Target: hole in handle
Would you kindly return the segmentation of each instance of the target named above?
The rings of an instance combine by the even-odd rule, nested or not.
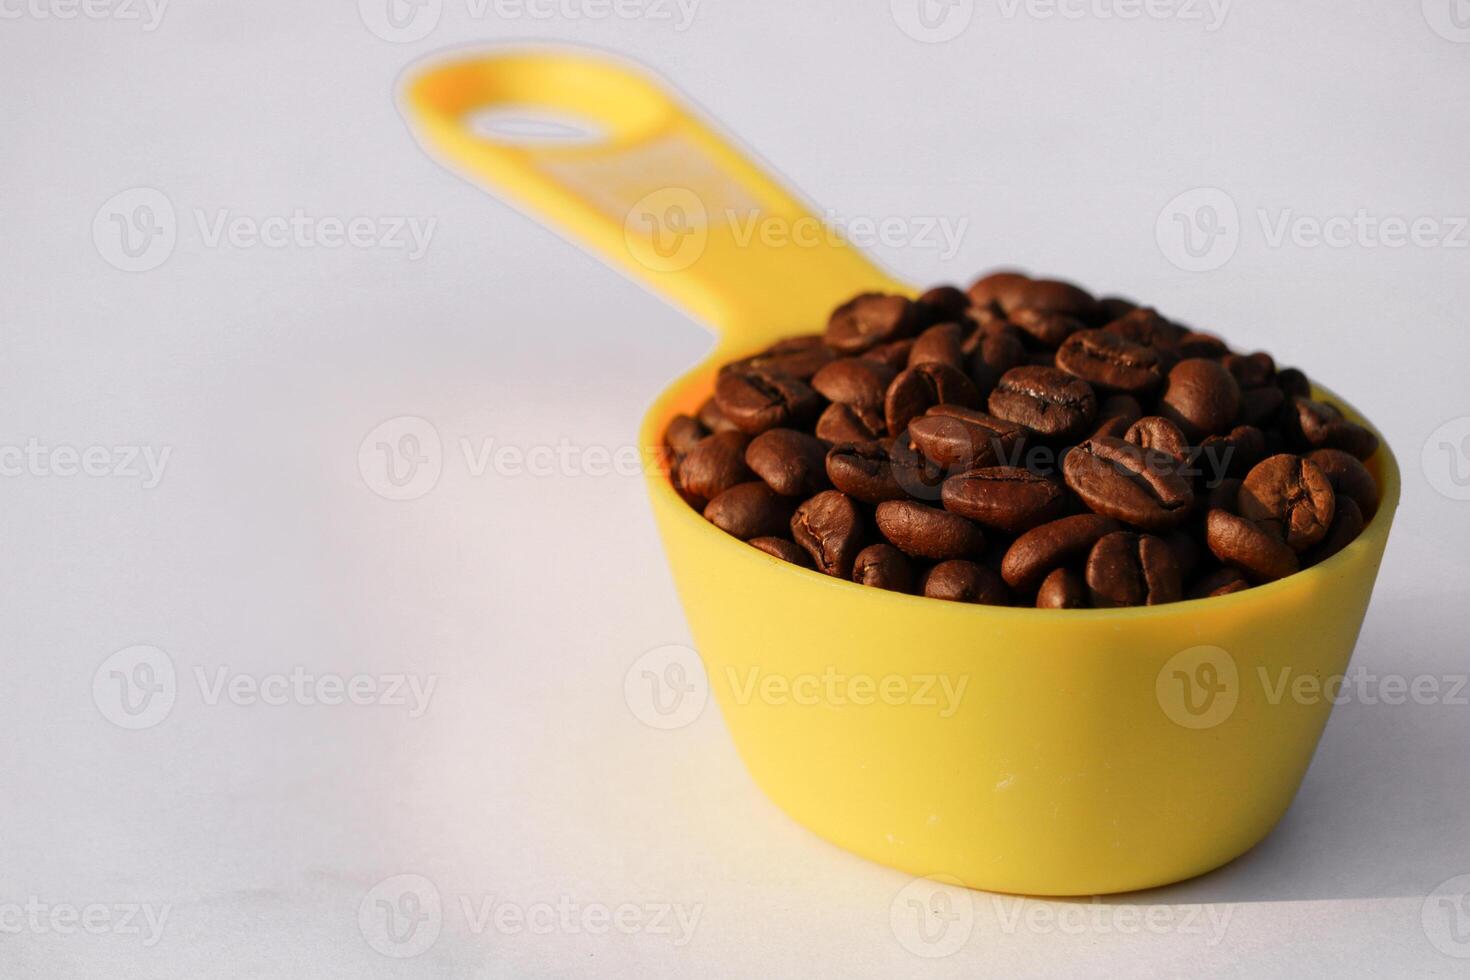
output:
[[[470,114],[465,121],[467,128],[478,137],[497,144],[512,146],[588,146],[607,142],[611,136],[608,127],[584,115],[532,106],[498,105],[478,110]]]

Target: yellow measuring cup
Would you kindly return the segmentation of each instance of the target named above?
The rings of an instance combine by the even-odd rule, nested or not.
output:
[[[1385,443],[1368,463],[1382,490],[1382,504],[1362,535],[1334,558],[1286,579],[1225,597],[1122,610],[1041,610],[946,603],[840,581],[775,559],[717,530],[679,498],[663,470],[648,474],[653,511],[712,691],[749,772],[774,802],[812,831],[858,854],[918,875],[945,875],[976,888],[1041,895],[1081,895],[1133,890],[1189,878],[1226,863],[1260,841],[1287,810],[1311,759],[1361,627],[1399,497],[1399,468]],[[410,72],[404,107],[427,149],[681,306],[719,332],[716,352],[660,395],[643,420],[640,442],[652,448],[675,413],[692,412],[710,391],[717,364],[790,334],[820,330],[831,308],[862,289],[912,292],[826,232],[806,207],[647,75],[605,55],[562,51],[464,56]],[[528,111],[589,118],[602,132],[590,143],[520,142],[486,136],[474,126],[480,114]],[[1349,418],[1365,420],[1334,396]]]

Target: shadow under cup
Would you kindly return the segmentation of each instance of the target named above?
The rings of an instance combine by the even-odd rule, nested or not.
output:
[[[1216,598],[1114,610],[1042,610],[945,602],[853,584],[781,561],[722,532],[682,501],[661,469],[648,473],[653,510],[694,640],[731,735],[751,775],[770,798],[802,825],[845,849],[916,875],[947,875],[973,888],[1038,895],[1087,895],[1142,889],[1194,877],[1228,862],[1264,838],[1289,808],[1333,706],[1331,696],[1299,696],[1346,670],[1367,608],[1400,493],[1398,465],[1383,440],[1367,464],[1380,485],[1381,505],[1361,536],[1328,561],[1276,582]],[[655,447],[675,413],[693,413],[713,384],[713,363],[688,373],[661,396],[643,421],[642,445]],[[1352,420],[1368,424],[1352,407],[1320,388]]]

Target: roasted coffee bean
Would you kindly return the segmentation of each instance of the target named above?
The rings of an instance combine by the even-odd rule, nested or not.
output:
[[[1127,419],[1122,417],[1111,417],[1103,420],[1091,434],[1092,438],[1102,437],[1124,439],[1131,426]]]
[[[821,369],[811,378],[811,387],[825,398],[834,403],[881,410],[886,392],[896,373],[884,364],[856,357],[847,357],[832,362]]]
[[[1178,462],[1165,454],[1113,438],[1101,437],[1087,440],[1068,451],[1062,462],[1066,484],[1095,512],[1147,530],[1162,531],[1176,527],[1186,519],[1193,504],[1193,492],[1188,481],[1177,473]]]
[[[941,498],[945,509],[990,527],[1017,534],[1061,515],[1066,505],[1065,489],[1053,479],[1013,466],[981,467],[944,480]]]
[[[1243,481],[1238,478],[1225,478],[1210,490],[1206,504],[1207,510],[1221,509],[1233,514],[1239,514],[1238,497]]]
[[[1005,554],[1001,566],[1002,576],[1009,586],[1021,592],[1030,592],[1054,569],[1078,561],[1089,552],[1099,539],[1122,529],[1115,520],[1095,514],[1080,514],[1054,520],[1027,531],[1015,540]]]
[[[1241,388],[1240,401],[1239,420],[1245,424],[1254,426],[1264,424],[1279,414],[1281,408],[1286,398],[1279,388],[1273,385],[1265,385],[1259,387]]]
[[[876,362],[886,366],[895,373],[905,368],[914,343],[914,339],[905,339],[875,346],[861,355],[862,359]]]
[[[1278,371],[1274,379],[1276,386],[1280,388],[1286,398],[1311,398],[1311,384],[1305,374],[1296,368],[1286,368]]]
[[[882,344],[912,336],[918,326],[918,310],[911,301],[902,296],[871,293],[861,295],[838,307],[829,320],[825,335],[825,344],[841,354],[858,354]]]
[[[1207,483],[1214,483],[1226,475],[1244,475],[1266,456],[1266,441],[1263,433],[1256,426],[1236,426],[1225,436],[1210,436],[1201,444],[1195,460]]]
[[[1018,307],[1008,311],[1007,318],[1010,323],[1043,347],[1054,350],[1076,332],[1084,328],[1084,324],[1073,317],[1032,307]]]
[[[1135,396],[1124,394],[1112,394],[1100,400],[1097,417],[1101,419],[1119,418],[1125,420],[1128,426],[1142,418],[1144,414],[1142,406]]]
[[[1125,441],[1142,448],[1158,451],[1180,462],[1188,459],[1190,447],[1184,435],[1177,425],[1160,416],[1147,416],[1132,425],[1125,434]]]
[[[1181,358],[1195,358],[1220,359],[1229,354],[1229,349],[1223,340],[1213,335],[1200,332],[1189,332],[1180,339],[1178,348]]]
[[[1087,608],[1089,597],[1084,578],[1073,570],[1066,568],[1055,568],[1042,582],[1037,592],[1036,608],[1057,609]]]
[[[965,361],[962,348],[964,336],[962,325],[955,322],[945,322],[930,327],[920,334],[909,351],[908,367],[931,363],[942,364],[962,371]]]
[[[743,540],[752,538],[776,536],[787,532],[796,502],[777,493],[764,482],[755,481],[738,484],[726,490],[711,500],[704,510],[705,518],[728,533]]]
[[[1011,326],[1001,323],[995,328],[980,327],[966,342],[969,352],[969,369],[976,386],[977,394],[982,398],[987,398],[1005,374],[1013,368],[1021,366],[1025,361],[1026,354],[1018,333]]]
[[[914,496],[923,496],[921,489],[939,485],[941,476],[937,469],[915,453],[899,451],[895,452],[890,445],[877,441],[837,444],[828,452],[825,465],[827,474],[833,486],[856,499],[875,504],[890,500],[904,500]]]
[[[680,490],[694,500],[705,501],[697,505],[702,510],[706,503],[737,484],[751,480],[753,475],[745,463],[744,454],[750,438],[739,431],[728,430],[713,433],[694,446],[679,463],[677,471],[677,484]]]
[[[1221,360],[1222,365],[1233,375],[1242,390],[1264,386],[1272,385],[1276,372],[1274,360],[1267,352],[1255,352],[1247,355],[1237,354],[1227,354]]]
[[[1007,270],[991,273],[979,279],[969,287],[968,296],[973,306],[984,308],[993,305],[1003,309],[1011,305],[1017,305],[1023,289],[1031,282],[1030,277],[1018,272]]]
[[[675,416],[665,429],[664,441],[676,456],[683,456],[693,449],[696,444],[710,433],[697,419],[687,415],[681,414]]]
[[[1377,436],[1365,427],[1346,419],[1334,405],[1305,398],[1293,398],[1285,411],[1287,435],[1301,448],[1306,450],[1328,448],[1343,450],[1361,460],[1369,458],[1378,448]]]
[[[816,423],[815,436],[830,443],[871,441],[880,438],[887,430],[880,408],[857,408],[835,402],[826,408]]]
[[[1313,462],[1290,454],[1279,454],[1257,464],[1244,479],[1238,498],[1239,516],[1258,522],[1273,522],[1281,526],[1287,544],[1298,553],[1322,541],[1331,525],[1335,506],[1335,495],[1329,480]]]
[[[1331,528],[1321,542],[1302,556],[1302,562],[1305,568],[1320,563],[1335,555],[1359,536],[1365,527],[1364,515],[1353,498],[1344,496],[1339,501]]]
[[[1015,460],[1019,456],[1025,440],[1026,431],[1023,427],[980,412],[951,405],[937,405],[909,423],[908,431],[911,441],[924,456],[944,470],[952,471],[994,465]]]
[[[737,428],[720,410],[712,395],[702,403],[697,413],[698,421],[711,433],[734,430]]]
[[[902,552],[891,545],[880,543],[865,547],[856,557],[853,567],[852,579],[857,583],[903,593],[912,592],[914,586],[912,565]]]
[[[964,560],[950,560],[935,565],[922,577],[921,590],[924,596],[943,600],[992,605],[1007,605],[1010,599],[1009,593],[999,575],[986,566]]]
[[[1086,563],[1086,581],[1093,606],[1102,608],[1141,605],[1157,605],[1177,601],[1182,597],[1180,573],[1172,551],[1162,539],[1151,535],[1119,531],[1107,535],[1098,540],[1091,550]]]
[[[1053,313],[1089,321],[1096,313],[1096,301],[1090,293],[1071,283],[1058,280],[1032,279],[1019,285],[1015,294],[1007,297],[1008,302],[1003,302],[1003,309],[1009,317],[1016,308],[1024,307],[1047,313]]]
[[[1191,533],[1182,529],[1177,529],[1163,537],[1175,557],[1182,581],[1187,580],[1197,570],[1205,554],[1204,548]]]
[[[1158,388],[1164,381],[1164,370],[1158,353],[1153,349],[1131,341],[1117,334],[1091,328],[1070,334],[1056,352],[1056,367],[1087,382],[1100,392],[1142,393]]]
[[[1159,413],[1177,424],[1189,438],[1197,440],[1206,436],[1227,432],[1233,425],[1239,410],[1240,392],[1234,377],[1216,361],[1202,358],[1190,358],[1179,362],[1169,373],[1166,388],[1160,400]]]
[[[980,528],[965,518],[941,509],[906,500],[881,502],[876,508],[875,521],[880,532],[886,539],[909,556],[934,560],[943,560],[976,556],[984,549],[985,539]]]
[[[829,488],[831,484],[826,474],[825,463],[828,447],[822,440],[802,432],[789,429],[771,429],[754,438],[745,450],[745,460],[750,469],[777,493],[788,496],[807,496]]]
[[[1184,332],[1161,316],[1153,308],[1136,308],[1127,314],[1108,323],[1103,329],[1139,344],[1160,350],[1177,347]]]
[[[796,565],[806,568],[812,568],[812,560],[805,550],[786,538],[770,536],[753,538],[749,540],[749,544],[772,556]]]
[[[761,353],[726,366],[723,370],[745,367],[779,373],[804,381],[809,379],[820,369],[838,356],[817,336],[798,336],[776,342]]]
[[[1332,486],[1339,505],[1345,497],[1354,499],[1364,519],[1371,519],[1377,509],[1379,493],[1376,481],[1366,466],[1350,453],[1336,449],[1320,449],[1309,454],[1307,458],[1321,470]]]
[[[810,423],[821,410],[821,399],[806,383],[780,373],[758,368],[742,368],[720,373],[716,383],[715,392],[716,403],[723,415],[744,432],[754,435],[772,428],[799,426]]]
[[[829,490],[815,495],[797,508],[790,522],[791,536],[811,557],[817,570],[844,579],[850,577],[854,561],[861,547],[864,531],[863,521],[854,500],[839,491]]]
[[[905,430],[912,419],[920,416],[935,405],[946,404],[972,408],[979,407],[979,397],[971,381],[959,370],[944,364],[924,363],[903,371],[892,381],[885,394],[884,411],[889,435],[897,435]]]
[[[1128,298],[1116,296],[1105,296],[1098,299],[1095,319],[1104,324],[1113,322],[1138,309],[1138,304]]]
[[[1261,582],[1273,581],[1298,571],[1299,562],[1296,554],[1281,537],[1279,530],[1221,510],[1213,510],[1208,513],[1206,521],[1206,541],[1211,552],[1223,562],[1240,568],[1254,579]]]
[[[956,321],[962,318],[971,304],[970,298],[965,292],[952,285],[940,285],[932,288],[923,293],[916,301],[920,323],[925,326],[945,322]]]
[[[1188,591],[1188,598],[1196,599],[1229,594],[1246,589],[1250,584],[1240,571],[1230,566],[1221,566],[1199,578]]]
[[[1088,431],[1096,415],[1097,401],[1094,392],[1087,383],[1055,368],[1031,366],[1013,368],[1003,376],[987,401],[990,414],[1002,419],[1022,425],[1046,438],[1064,440],[1077,437]]]

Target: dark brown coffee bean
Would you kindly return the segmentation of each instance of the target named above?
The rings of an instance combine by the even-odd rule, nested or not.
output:
[[[744,462],[744,454],[750,438],[739,431],[728,430],[714,433],[702,440],[680,460],[677,472],[677,479],[680,490],[695,499],[708,502],[735,485],[750,480],[753,475]]]
[[[1098,419],[1120,418],[1125,419],[1128,425],[1139,420],[1144,414],[1142,406],[1137,398],[1126,394],[1113,394],[1099,400]]]
[[[1011,270],[1004,270],[989,274],[979,279],[969,287],[968,296],[973,306],[984,308],[995,304],[1002,309],[1017,303],[1022,291],[1031,281],[1027,275]]]
[[[1008,321],[1038,344],[1046,348],[1055,350],[1074,333],[1084,328],[1085,324],[1071,316],[1032,307],[1018,307],[1007,311]]]
[[[1093,607],[1103,608],[1142,605],[1157,605],[1181,600],[1182,592],[1179,569],[1171,550],[1161,538],[1119,531],[1103,536],[1093,547],[1086,562],[1086,579]]]
[[[827,407],[816,423],[815,433],[818,438],[830,443],[873,441],[879,438],[886,432],[886,424],[879,409],[869,408],[856,408],[835,402]]]
[[[750,469],[777,493],[788,496],[807,496],[829,488],[830,484],[826,474],[825,463],[828,447],[823,441],[805,433],[789,429],[771,429],[754,438],[746,448],[745,460]]]
[[[722,372],[716,381],[715,400],[721,412],[742,431],[754,435],[772,428],[801,426],[816,418],[822,407],[821,399],[807,384],[787,375],[762,369],[744,368]]]
[[[1124,439],[1131,426],[1127,419],[1122,417],[1105,418],[1091,434],[1092,439],[1102,437]]]
[[[1245,518],[1219,510],[1208,512],[1206,523],[1206,541],[1212,553],[1223,562],[1240,568],[1258,582],[1272,581],[1294,573],[1300,568],[1297,554],[1283,541],[1279,531]]]
[[[1132,425],[1124,437],[1127,442],[1145,449],[1158,451],[1180,462],[1187,460],[1190,448],[1186,439],[1179,427],[1167,419],[1160,416],[1147,416]]]
[[[1136,308],[1126,314],[1108,323],[1103,329],[1139,344],[1157,349],[1177,348],[1184,331],[1164,318],[1151,308]]]
[[[1187,580],[1198,568],[1205,555],[1205,549],[1187,529],[1176,529],[1163,537],[1174,556],[1180,572],[1181,581]]]
[[[1159,413],[1174,422],[1192,439],[1201,439],[1206,436],[1227,432],[1233,425],[1239,410],[1240,392],[1234,377],[1216,361],[1200,358],[1181,360],[1169,373],[1167,386],[1161,398]]]
[[[980,412],[951,405],[938,405],[909,423],[909,437],[920,452],[942,469],[952,471],[1013,462],[1020,455],[1027,433],[1023,427]]]
[[[1206,504],[1207,511],[1217,509],[1224,510],[1233,514],[1239,514],[1238,500],[1239,492],[1243,482],[1240,478],[1225,478],[1210,490]]]
[[[825,466],[828,477],[837,489],[867,503],[879,503],[890,500],[903,500],[913,496],[923,496],[923,488],[939,485],[941,476],[937,469],[915,453],[894,452],[889,445],[879,442],[836,444],[827,454]]]
[[[924,326],[945,322],[956,321],[963,317],[971,302],[967,294],[953,285],[940,285],[926,291],[916,300],[920,323]]]
[[[1061,566],[1079,560],[1088,553],[1099,539],[1121,529],[1115,520],[1095,514],[1081,514],[1054,520],[1029,530],[1016,539],[1005,553],[1001,566],[1001,573],[1008,585],[1021,592],[1027,592],[1036,587],[1047,574]]]
[[[1280,454],[1257,464],[1244,479],[1238,498],[1240,516],[1258,522],[1274,522],[1281,527],[1287,544],[1295,551],[1302,552],[1322,540],[1331,524],[1335,511],[1335,495],[1329,480],[1313,462],[1290,454]]]
[[[1243,423],[1254,426],[1264,424],[1277,416],[1286,398],[1278,387],[1270,384],[1258,387],[1241,389],[1239,419]]]
[[[1084,578],[1073,570],[1066,568],[1055,568],[1042,582],[1037,592],[1036,607],[1047,609],[1061,609],[1086,608],[1089,603],[1089,597]]]
[[[951,560],[934,565],[923,577],[920,590],[927,597],[951,601],[992,605],[1009,605],[1010,597],[1005,585],[998,575],[988,567],[964,560]]]
[[[817,570],[844,579],[850,577],[855,557],[860,550],[864,531],[862,519],[854,500],[835,490],[829,490],[816,495],[799,506],[790,522],[792,537],[811,557]]]
[[[910,501],[888,501],[877,505],[875,518],[878,529],[886,539],[909,556],[937,560],[971,557],[979,554],[985,547],[984,534],[978,526],[962,517],[944,510]]]
[[[1311,385],[1309,380],[1303,372],[1295,368],[1286,368],[1278,371],[1275,377],[1275,383],[1287,398],[1311,398]]]
[[[1339,505],[1345,497],[1354,500],[1365,519],[1371,519],[1377,509],[1379,493],[1376,481],[1366,466],[1350,453],[1336,449],[1319,449],[1309,454],[1307,458],[1319,468],[1331,483]]]
[[[918,326],[918,311],[911,301],[902,296],[871,293],[857,296],[837,308],[830,318],[825,335],[825,344],[841,354],[858,354],[885,343],[912,336]]]
[[[965,341],[970,373],[976,385],[977,394],[982,398],[988,397],[1005,373],[1025,363],[1026,353],[1017,331],[1007,324],[997,322],[994,327],[981,326]]]
[[[665,443],[676,456],[684,456],[701,440],[710,433],[697,419],[680,413],[674,417],[665,429],[664,438]]]
[[[925,363],[905,370],[894,379],[887,390],[884,403],[885,418],[889,434],[895,436],[904,431],[912,419],[918,417],[935,405],[946,404],[975,408],[979,406],[979,397],[971,381],[961,371],[943,364]]]
[[[1188,598],[1197,599],[1229,594],[1246,589],[1250,584],[1240,571],[1230,566],[1221,566],[1199,578],[1188,592]]]
[[[795,500],[778,494],[763,482],[755,481],[735,485],[712,499],[704,511],[705,518],[728,533],[743,540],[758,537],[776,536],[786,532],[795,508]]]
[[[726,366],[722,371],[744,367],[783,374],[804,381],[809,379],[820,369],[838,357],[818,336],[798,336],[776,342],[761,353]]]
[[[912,593],[914,585],[912,565],[902,552],[891,545],[880,543],[865,547],[856,557],[853,567],[852,579],[857,583],[903,593]]]
[[[1002,305],[1008,317],[1018,308],[1022,307],[1089,321],[1096,313],[1096,301],[1090,293],[1071,283],[1058,280],[1033,279],[1019,285],[1015,294],[1006,298]]]
[[[1056,367],[1086,381],[1099,391],[1143,393],[1158,388],[1164,381],[1164,370],[1158,353],[1153,349],[1131,341],[1115,333],[1094,329],[1078,331],[1066,338],[1056,353]]]
[[[1194,460],[1207,484],[1216,482],[1225,475],[1243,476],[1266,456],[1266,440],[1261,430],[1253,426],[1236,426],[1225,436],[1210,436],[1199,446]]]
[[[911,338],[879,345],[861,354],[862,359],[876,362],[884,365],[896,373],[906,367],[909,355],[915,341]]]
[[[714,397],[710,396],[701,405],[697,413],[698,420],[710,432],[732,431],[737,428],[733,423],[723,415],[715,401]]]
[[[1061,515],[1066,504],[1065,489],[1054,480],[1011,465],[978,468],[949,478],[943,482],[942,501],[945,509],[976,521],[986,526],[1017,534]]]
[[[1063,459],[1063,472],[1066,483],[1092,511],[1147,530],[1162,531],[1176,527],[1186,519],[1193,504],[1193,492],[1188,481],[1178,474],[1178,462],[1163,453],[1143,448],[1122,440],[1100,437],[1087,440],[1069,450]]]
[[[928,363],[943,364],[961,371],[964,366],[964,358],[962,350],[964,335],[963,328],[957,322],[945,322],[930,327],[920,334],[909,351],[908,368]]]
[[[812,568],[812,560],[805,550],[786,538],[770,536],[753,538],[749,540],[749,544],[772,556],[793,564],[806,568]]]
[[[1194,358],[1221,359],[1230,354],[1228,346],[1222,339],[1211,334],[1200,332],[1190,332],[1180,338],[1178,349],[1181,358]]]
[[[1228,354],[1221,359],[1221,363],[1236,379],[1238,384],[1242,390],[1269,385],[1273,385],[1276,372],[1274,360],[1267,352],[1256,352],[1249,354]]]
[[[1007,371],[989,397],[988,406],[991,415],[1022,425],[1044,437],[1060,440],[1075,438],[1088,431],[1096,415],[1097,403],[1095,394],[1087,383],[1055,368],[1024,366]]]
[[[1378,438],[1372,431],[1345,418],[1333,404],[1304,398],[1294,398],[1285,410],[1287,435],[1302,449],[1332,448],[1342,450],[1361,460],[1369,458],[1377,450]]]
[[[1315,547],[1303,555],[1302,561],[1305,568],[1322,562],[1335,555],[1359,536],[1365,527],[1365,518],[1354,499],[1345,495],[1339,501],[1332,525],[1324,539]]]
[[[895,376],[895,371],[880,363],[856,357],[847,357],[832,362],[821,369],[811,378],[811,387],[831,402],[863,408],[881,409],[886,391]]]

